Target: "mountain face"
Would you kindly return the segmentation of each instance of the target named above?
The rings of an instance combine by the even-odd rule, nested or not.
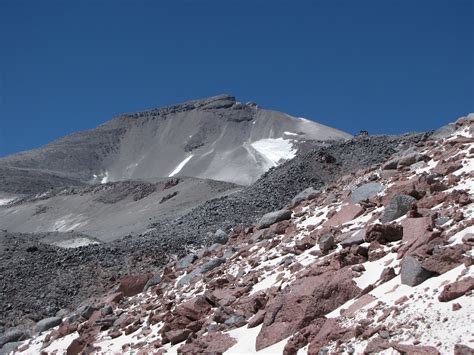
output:
[[[40,240],[31,235],[0,232],[0,251],[7,250],[0,259],[0,274],[4,283],[0,298],[1,321],[11,325],[24,316],[35,326],[6,331],[0,338],[0,347],[26,354],[48,353],[63,354],[97,353],[224,354],[473,354],[472,341],[474,273],[474,116],[467,116],[437,133],[388,137],[357,136],[346,142],[335,142],[302,154],[266,173],[254,184],[224,198],[217,198],[202,208],[208,215],[196,215],[196,209],[176,221],[176,225],[186,225],[186,218],[200,225],[215,223],[211,243],[201,246],[182,239],[177,243],[159,244],[173,229],[172,225],[136,239],[126,239],[103,245],[90,245],[75,249],[60,248],[53,243],[55,235]],[[276,189],[281,205],[251,222],[225,224],[226,219],[240,215],[238,195],[261,206]],[[89,293],[95,296],[68,311],[63,309],[66,298],[84,297]],[[288,199],[285,187],[298,176],[301,191]],[[216,221],[208,217],[219,212],[227,214],[227,218]],[[107,294],[96,294],[104,285],[110,286]]]
[[[34,193],[48,187],[66,186],[163,177],[186,176],[218,180],[247,185],[257,180],[260,175],[282,161],[294,157],[300,144],[307,140],[334,140],[351,138],[349,134],[305,119],[293,117],[283,113],[262,109],[253,103],[241,104],[233,96],[222,95],[205,99],[191,101],[173,106],[117,117],[95,129],[70,135],[40,148],[0,159],[0,190],[11,193]]]

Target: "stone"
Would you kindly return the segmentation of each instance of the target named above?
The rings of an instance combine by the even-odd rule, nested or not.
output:
[[[291,203],[292,207],[297,205],[303,201],[316,198],[320,195],[320,192],[312,187],[308,187],[308,188],[304,190],[299,193],[292,199]]]
[[[383,224],[387,223],[405,215],[416,203],[416,199],[412,196],[400,194],[396,194],[390,201],[388,205],[385,209],[380,219]]]
[[[211,305],[207,301],[205,297],[201,295],[199,295],[190,300],[183,303],[176,307],[174,313],[186,317],[191,320],[195,321],[200,319],[209,313],[211,309]]]
[[[147,282],[144,287],[143,290],[143,292],[145,292],[152,287],[157,285],[160,284],[162,279],[160,275],[158,274],[154,274]]]
[[[244,326],[246,323],[245,317],[244,317],[240,315],[232,315],[226,320],[225,320],[224,324],[232,328],[238,328]]]
[[[6,331],[4,334],[0,335],[0,349],[5,344],[13,342],[15,342],[28,339],[29,337],[26,331],[19,329],[13,329]]]
[[[227,243],[229,238],[228,237],[227,233],[222,230],[223,229],[218,229],[214,234],[213,242],[218,244],[222,244],[223,245]]]
[[[187,342],[178,349],[178,353],[181,354],[223,354],[229,349],[237,343],[237,340],[228,334],[217,331],[213,331],[215,332],[210,332],[203,336],[201,336],[189,342]]]
[[[400,273],[401,277],[401,283],[410,286],[416,286],[420,284],[429,278],[433,276],[433,273],[426,270],[422,267],[420,262],[415,258],[411,256],[407,256],[402,259]]]
[[[396,170],[398,165],[399,160],[397,159],[392,159],[383,164],[382,169],[385,170]]]
[[[343,248],[350,247],[354,245],[359,245],[364,243],[365,241],[365,237],[366,231],[365,229],[361,229],[352,234],[350,237],[343,240],[339,243]]]
[[[462,296],[474,289],[474,277],[467,277],[462,279],[461,279],[445,286],[444,287],[438,298],[440,302],[447,302],[453,300]]]
[[[212,259],[196,268],[191,272],[185,275],[178,281],[177,286],[180,287],[190,283],[192,280],[201,275],[219,266],[226,261],[225,260],[224,258],[217,257]]]
[[[61,324],[62,320],[60,317],[49,317],[51,318],[47,318],[43,319],[36,324],[35,330],[40,333],[41,332],[48,330]]]
[[[319,239],[319,240],[318,244],[321,251],[326,252],[330,250],[335,247],[336,244],[335,243],[334,238],[332,234],[323,234]]]
[[[360,186],[355,189],[351,192],[351,202],[356,203],[367,200],[383,190],[383,185],[379,183],[373,182],[369,183],[367,183]]]
[[[275,223],[285,220],[289,220],[291,218],[292,212],[288,210],[283,209],[283,210],[276,211],[265,214],[259,221],[257,224],[257,229],[261,229],[266,228],[270,226]]]
[[[191,253],[177,261],[175,266],[176,270],[180,270],[185,269],[192,265],[198,258],[199,257],[195,254]]]
[[[94,312],[98,310],[99,309],[95,306],[90,304],[85,304],[77,309],[77,313],[83,318],[87,320],[88,319],[91,317]]]
[[[117,291],[122,292],[124,296],[129,297],[134,296],[142,292],[143,292],[144,288],[148,281],[152,278],[153,274],[149,273],[144,274],[127,275],[121,279],[120,284]]]
[[[0,355],[7,355],[11,354],[15,350],[23,343],[21,342],[9,342],[2,346],[0,346]]]
[[[455,344],[454,349],[454,355],[474,355],[474,349],[462,344]]]
[[[276,343],[292,335],[299,330],[309,325],[317,319],[335,309],[360,293],[360,289],[356,285],[352,278],[352,272],[348,267],[335,271],[331,271],[317,276],[310,276],[297,279],[290,285],[277,293],[275,297],[268,302],[262,327],[256,341],[256,350],[258,351]]]
[[[365,236],[365,242],[373,242],[375,241],[381,244],[384,244],[390,242],[394,242],[402,239],[404,231],[402,226],[397,224],[375,224],[368,227]]]
[[[174,345],[179,343],[187,339],[191,332],[189,329],[179,329],[177,330],[172,330],[165,333],[166,338],[170,340],[171,345]]]
[[[323,224],[324,227],[336,227],[343,224],[348,222],[358,217],[364,213],[364,209],[360,206],[355,204],[346,204]]]
[[[249,319],[247,326],[249,328],[253,328],[261,324],[263,321],[266,313],[265,310],[259,310],[253,317]]]

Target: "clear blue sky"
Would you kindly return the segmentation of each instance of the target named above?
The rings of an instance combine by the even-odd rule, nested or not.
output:
[[[233,94],[241,101],[255,101],[261,106],[308,118],[353,133],[365,128],[372,133],[393,133],[434,129],[474,109],[473,0],[382,0],[244,1],[186,1],[182,0],[156,1],[85,0],[79,1],[0,0],[0,156],[36,147],[69,133],[94,127],[120,113],[135,111],[223,93]]]

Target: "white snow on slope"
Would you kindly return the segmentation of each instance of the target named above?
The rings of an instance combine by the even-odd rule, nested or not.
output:
[[[0,206],[3,206],[8,204],[12,201],[16,199],[14,198],[7,198],[3,199],[0,199]]]
[[[298,136],[298,134],[297,133],[289,132],[290,131],[285,131],[284,134],[287,135],[294,136]]]
[[[251,143],[251,146],[275,166],[282,160],[286,160],[291,159],[296,155],[297,150],[293,148],[291,141],[280,138],[269,138],[267,139],[262,139]]]
[[[192,154],[186,158],[180,163],[176,166],[176,167],[169,175],[169,177],[171,177],[175,175],[180,172],[185,165],[189,162],[194,155]]]

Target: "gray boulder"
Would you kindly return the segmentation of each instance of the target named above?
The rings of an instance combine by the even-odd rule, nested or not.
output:
[[[213,242],[216,243],[221,244],[225,244],[227,243],[229,238],[228,237],[227,233],[220,229],[218,229],[214,234]]]
[[[405,256],[401,263],[401,268],[400,272],[401,278],[401,283],[410,286],[416,286],[420,284],[435,274],[426,270],[422,267],[420,262],[415,258],[411,256]]]
[[[382,167],[383,170],[396,170],[398,165],[399,159],[395,158],[386,162]]]
[[[347,238],[340,242],[340,245],[345,248],[346,247],[350,247],[354,245],[359,245],[364,243],[365,241],[365,236],[366,230],[362,229],[357,231],[348,238]]]
[[[233,315],[226,320],[225,320],[224,324],[228,326],[229,327],[233,327],[238,328],[243,326],[247,323],[244,316],[239,315]]]
[[[335,245],[335,243],[334,238],[332,234],[326,234],[322,236],[321,236],[318,243],[319,247],[321,251],[326,252],[333,248]]]
[[[51,317],[43,319],[36,324],[36,328],[35,328],[38,333],[48,330],[61,324],[62,320],[60,317]]]
[[[198,256],[195,254],[191,253],[176,262],[175,268],[178,270],[181,270],[187,268],[192,264],[198,259]]]
[[[85,319],[89,319],[96,310],[98,310],[99,309],[95,306],[90,304],[85,304],[77,309],[77,313],[83,318]]]
[[[265,214],[259,221],[257,224],[257,229],[261,229],[266,228],[270,226],[275,223],[285,220],[289,220],[291,218],[292,212],[288,210],[283,209],[283,210],[276,211]]]
[[[426,159],[426,156],[423,155],[417,152],[413,152],[413,153],[408,154],[401,157],[398,163],[398,167],[405,166],[410,166],[415,163],[420,162]]]
[[[353,190],[351,194],[351,201],[354,203],[358,203],[358,202],[366,200],[371,197],[375,196],[375,195],[383,190],[383,185],[379,183],[373,182],[369,183],[367,183],[360,186]]]
[[[190,283],[195,278],[217,267],[226,261],[225,260],[224,258],[214,258],[203,264],[198,267],[191,272],[185,275],[178,281],[177,286],[180,287]]]
[[[15,349],[23,343],[20,341],[16,342],[11,342],[7,343],[2,347],[0,347],[0,355],[7,355],[12,353]]]
[[[26,331],[18,329],[11,329],[4,333],[4,334],[0,335],[0,347],[4,346],[4,344],[15,342],[28,339],[30,337],[29,336],[26,332]]]
[[[318,196],[320,194],[318,190],[316,190],[312,187],[308,187],[308,188],[304,190],[299,193],[292,199],[291,203],[292,205],[296,205],[305,200],[314,198]]]
[[[390,201],[388,205],[385,209],[380,219],[383,224],[387,223],[392,221],[406,214],[412,207],[416,203],[416,199],[410,195],[396,194]]]
[[[158,274],[156,274],[148,280],[144,287],[143,291],[145,292],[150,288],[154,286],[159,284],[160,283],[162,279],[160,275]]]

